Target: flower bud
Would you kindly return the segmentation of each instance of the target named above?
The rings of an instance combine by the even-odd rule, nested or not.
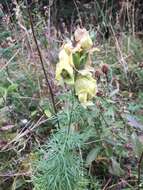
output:
[[[109,65],[107,64],[103,64],[101,69],[104,74],[107,75],[109,70]]]
[[[98,91],[96,94],[96,96],[101,97],[103,97],[103,92],[102,91]]]
[[[103,74],[101,70],[99,69],[98,68],[95,72],[95,77],[98,79],[100,79],[101,75]]]

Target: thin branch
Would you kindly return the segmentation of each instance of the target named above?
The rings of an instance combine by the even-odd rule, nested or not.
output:
[[[19,48],[16,52],[8,61],[0,70],[1,71],[2,71],[6,68],[8,67],[8,66],[11,62],[18,54],[20,52]]]
[[[53,106],[55,114],[57,118],[58,127],[60,127],[58,118],[57,114],[57,110],[55,100],[54,95],[49,79],[48,79],[44,63],[41,51],[39,46],[38,43],[35,33],[33,22],[33,19],[32,18],[30,6],[28,4],[27,0],[26,1],[28,11],[29,19],[31,28],[34,41],[36,45],[37,50],[39,57],[42,68],[45,78],[47,86],[49,90]]]
[[[112,179],[112,177],[110,177],[105,185],[102,190],[106,190]]]
[[[0,174],[0,177],[9,177],[22,176],[31,176],[31,172],[22,172],[24,173],[20,172],[22,173],[12,173]]]

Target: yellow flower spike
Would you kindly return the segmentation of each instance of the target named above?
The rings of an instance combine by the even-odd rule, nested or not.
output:
[[[97,91],[96,80],[94,79],[93,78],[90,72],[85,70],[81,71],[80,70],[80,74],[77,77],[75,83],[75,89],[76,95],[77,95],[80,102],[84,107],[86,107],[90,105],[93,105],[92,101],[91,101],[93,97],[95,97]]]
[[[89,35],[88,31],[84,28],[83,29],[79,28],[75,31],[74,36],[75,36],[75,40],[77,43],[77,45],[80,44],[81,48],[85,50],[90,49],[92,47],[93,43]]]

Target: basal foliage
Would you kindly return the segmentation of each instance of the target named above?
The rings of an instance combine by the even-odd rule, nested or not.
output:
[[[83,132],[81,135],[79,132],[73,132],[69,134],[66,129],[60,129],[57,133],[53,134],[50,139],[40,150],[39,161],[35,163],[34,175],[33,179],[35,186],[35,190],[73,190],[77,190],[79,185],[82,185],[78,183],[84,178],[85,172],[84,168],[83,167],[83,161],[82,154],[80,155],[81,150],[84,146],[84,142],[87,141],[92,134],[91,130],[90,129],[88,133]],[[88,183],[85,183],[84,188],[85,188]]]

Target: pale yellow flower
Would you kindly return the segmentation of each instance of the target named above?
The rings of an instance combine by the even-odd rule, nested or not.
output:
[[[63,45],[63,46],[60,52],[59,53],[59,61],[63,61],[68,63],[73,66],[74,64],[73,65],[72,51],[72,46],[71,48],[70,44],[66,43],[68,44]]]
[[[56,66],[56,79],[61,82],[63,81],[68,84],[74,84],[74,75],[73,64],[72,53],[67,53],[67,52],[64,47],[60,52],[59,55],[59,61]]]
[[[91,48],[93,44],[91,39],[89,35],[88,36],[84,36],[80,41],[81,46],[83,49],[87,49]]]
[[[81,71],[80,70],[80,74],[78,74],[78,75],[75,82],[75,91],[81,104],[85,107],[89,105],[90,105],[94,104],[92,102],[92,98],[95,97],[97,90],[96,80],[94,79],[93,78],[90,72],[85,70]]]
[[[81,29],[82,28],[78,28],[75,32],[74,34],[75,40],[75,42],[76,40],[78,47],[80,43],[81,48],[85,50],[90,49],[92,47],[93,43],[88,32],[85,28]]]
[[[68,84],[74,84],[74,76],[73,69],[71,65],[63,61],[61,61],[57,63],[56,70],[56,79],[61,82],[63,81]]]

